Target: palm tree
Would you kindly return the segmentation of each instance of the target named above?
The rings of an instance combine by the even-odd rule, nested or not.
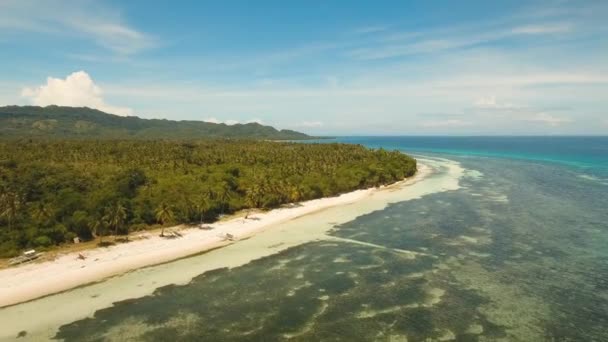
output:
[[[38,202],[32,211],[32,217],[34,217],[38,222],[42,224],[43,223],[51,218],[53,213],[52,212],[49,205],[43,202]]]
[[[259,204],[261,200],[262,189],[259,183],[255,183],[250,186],[250,187],[246,189],[246,196],[245,201],[247,206],[253,209],[259,207]]]
[[[220,202],[221,206],[221,215],[223,215],[225,210],[226,206],[231,198],[231,195],[229,187],[225,182],[222,182],[222,184],[217,193],[217,198]]]
[[[200,224],[202,224],[203,220],[204,213],[209,209],[210,196],[208,192],[204,192],[199,198],[198,196],[196,208],[197,210],[200,215]]]
[[[294,203],[299,202],[302,198],[303,194],[302,193],[302,187],[299,185],[293,185],[290,190],[289,199]]]
[[[104,220],[97,220],[97,219],[90,222],[89,222],[88,226],[94,237],[99,236],[99,245],[103,244],[103,239],[105,227],[105,222],[102,221]]]
[[[167,204],[164,202],[159,205],[160,206],[156,209],[156,213],[155,211],[157,221],[162,225],[160,237],[164,236],[164,225],[168,222],[170,222],[173,218],[173,214],[172,207]]]
[[[12,224],[18,213],[21,206],[21,202],[20,197],[17,193],[13,192],[8,192],[1,195],[0,200],[0,217],[5,217],[8,222],[8,227],[10,231],[12,228]]]
[[[118,232],[119,227],[123,224],[126,219],[126,210],[124,206],[117,202],[116,204],[106,209],[106,214],[103,219],[108,223],[109,227],[114,228],[114,240]]]

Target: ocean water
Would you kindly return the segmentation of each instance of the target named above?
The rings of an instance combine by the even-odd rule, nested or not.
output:
[[[546,137],[533,136],[529,137],[343,137],[324,141],[328,142],[335,141],[341,142],[359,144],[374,148],[396,149],[409,152],[428,153],[440,153],[448,155],[490,157],[505,159],[526,160],[562,164],[577,167],[591,174],[598,173],[606,177],[608,170],[608,137],[595,136],[587,137],[562,137],[558,136]]]
[[[401,137],[348,137],[337,140],[411,153],[420,158],[445,158],[459,163],[466,171],[458,190],[440,192],[393,204],[334,227],[329,234],[335,238],[306,243],[232,269],[219,269],[201,274],[187,284],[164,286],[148,296],[119,302],[86,318],[58,327],[56,338],[68,341],[283,341],[608,341],[608,137],[499,137],[495,138]]]

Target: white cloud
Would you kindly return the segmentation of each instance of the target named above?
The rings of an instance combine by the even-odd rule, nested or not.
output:
[[[352,57],[361,60],[372,60],[403,57],[420,54],[431,54],[444,51],[475,47],[477,45],[508,40],[517,40],[533,35],[537,36],[573,32],[577,26],[572,22],[547,22],[516,26],[512,23],[499,26],[492,24],[480,24],[464,27],[449,27],[423,32],[391,32],[370,46],[368,45],[362,48],[356,48],[347,53]]]
[[[142,82],[134,86],[128,84],[107,91],[141,99],[142,105],[154,110],[177,108],[184,113],[171,112],[172,115],[189,115],[193,112],[213,113],[216,117],[243,119],[242,113],[253,113],[284,127],[297,128],[323,126],[314,130],[330,134],[371,133],[413,134],[418,132],[447,133],[452,131],[479,134],[541,134],[555,131],[550,125],[559,126],[565,134],[597,132],[604,117],[599,111],[607,105],[604,95],[608,86],[608,68],[593,40],[569,44],[575,40],[564,41],[553,35],[543,35],[541,31],[559,31],[565,28],[542,29],[531,26],[547,24],[545,20],[515,18],[500,22],[494,20],[472,27],[459,28],[391,36],[392,30],[369,36],[365,42],[348,45],[348,35],[331,65],[309,65],[304,58],[293,63],[299,72],[270,63],[255,62],[234,73],[238,76],[247,75],[259,64],[264,66],[262,77],[276,81],[258,84],[250,82],[205,84],[204,80],[186,84],[182,82]],[[351,63],[348,52],[358,48],[373,54],[386,48],[389,56],[428,52],[439,52],[424,57],[369,64],[359,61]],[[572,36],[584,38],[598,30],[589,30],[584,22],[569,18],[573,24]],[[175,68],[186,74],[196,66],[173,63],[170,72],[174,74]],[[420,117],[417,113],[452,113],[453,116]],[[501,43],[507,38],[518,44],[482,44],[494,41]],[[566,124],[565,116],[575,120],[577,124]],[[584,128],[592,119],[596,126]]]
[[[324,125],[323,122],[319,121],[304,121],[294,125],[294,127],[311,128],[318,128],[323,126]]]
[[[572,122],[572,120],[568,118],[562,118],[556,117],[548,113],[544,112],[540,112],[529,118],[524,119],[524,121],[536,122],[548,125],[553,127],[558,126],[562,124]]]
[[[103,92],[101,88],[97,86],[88,74],[82,70],[68,75],[65,79],[49,77],[47,79],[47,83],[37,87],[27,87],[22,89],[21,95],[29,100],[32,104],[40,106],[54,105],[79,107],[84,106],[97,109],[108,113],[125,116],[134,114],[131,108],[114,106],[107,104],[103,98]]]
[[[383,25],[378,25],[376,26],[369,26],[361,27],[355,30],[354,32],[358,34],[365,34],[376,33],[380,32],[385,31],[389,28],[388,27]]]
[[[473,102],[473,108],[486,109],[500,109],[504,110],[509,109],[520,109],[523,107],[508,103],[497,102],[496,96],[492,95],[493,96],[487,96],[479,98]]]
[[[95,25],[90,25],[85,22],[75,22],[70,23],[76,28],[79,29],[84,33],[93,36],[97,43],[119,54],[128,55],[153,46],[154,42],[153,39],[133,29],[123,25],[115,23],[108,23],[100,22]]]
[[[422,122],[419,126],[426,128],[453,128],[471,126],[472,124],[471,122],[465,121],[458,119],[448,119],[446,120],[437,120]]]
[[[517,27],[512,30],[513,33],[518,34],[541,34],[560,33],[569,32],[573,30],[573,25],[569,23],[550,23],[542,25],[530,25]]]
[[[489,96],[487,97],[483,97],[478,99],[473,103],[474,107],[479,108],[495,108],[497,105],[495,96]]]
[[[494,118],[498,119],[502,116],[496,116],[497,113],[503,113],[502,117],[505,117],[506,113],[510,114],[511,119],[514,120],[539,123],[553,127],[574,121],[568,118],[557,117],[540,109],[527,106],[521,106],[508,103],[503,103],[496,100],[496,96],[488,96],[477,99],[473,104],[474,108],[482,110],[481,113],[485,110],[490,110]]]
[[[206,118],[202,120],[205,122],[217,124],[219,124],[223,122],[218,119],[214,117],[209,117],[211,118]]]
[[[203,119],[204,122],[206,122],[218,124],[235,125],[241,123],[239,120],[229,119],[223,121],[218,119],[214,117],[210,117],[210,118]],[[254,123],[263,124],[263,120],[256,118],[244,121],[245,124],[250,123]]]
[[[121,13],[108,5],[100,2],[65,0],[48,0],[44,1],[22,0],[17,1],[11,0],[0,1],[0,35],[5,34],[9,37],[14,36],[14,32],[26,32],[51,35],[59,35],[67,37],[81,37],[91,41],[120,55],[128,55],[133,54],[156,45],[155,39],[131,27],[123,21]]]

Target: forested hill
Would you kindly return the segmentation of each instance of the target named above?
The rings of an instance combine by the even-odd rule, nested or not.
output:
[[[283,140],[292,140],[311,139],[308,135],[290,130],[278,130],[272,127],[254,123],[229,125],[212,123],[200,121],[175,121],[160,119],[143,119],[135,116],[125,117],[110,114],[97,110],[85,107],[72,107],[50,106],[45,107],[25,106],[8,106],[0,108],[0,138],[4,139],[27,138],[63,138],[125,139],[190,139],[213,138],[237,138]]]

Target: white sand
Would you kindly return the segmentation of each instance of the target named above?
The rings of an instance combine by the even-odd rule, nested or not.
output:
[[[191,228],[179,231],[184,237],[169,239],[147,233],[142,234],[147,238],[105,248],[99,248],[83,252],[87,259],[79,260],[77,252],[64,255],[52,261],[31,264],[0,270],[0,307],[11,305],[55,293],[100,280],[135,269],[168,262],[232,243],[223,239],[224,234],[232,234],[236,240],[248,237],[270,226],[331,207],[355,202],[369,196],[374,192],[422,179],[430,172],[428,167],[421,165],[416,175],[410,179],[385,188],[360,190],[333,197],[307,201],[291,207],[277,209],[264,213],[251,214],[248,219],[238,218],[209,225],[214,228],[210,230]]]
[[[445,160],[425,160],[416,176],[389,187],[356,191],[336,197],[309,201],[295,207],[274,210],[266,213],[251,215],[258,220],[236,219],[211,225],[215,228],[210,231],[195,229],[182,230],[184,237],[171,240],[151,236],[147,239],[87,252],[87,260],[78,260],[76,254],[67,255],[50,262],[29,265],[0,271],[0,305],[5,306],[61,291],[117,275],[104,281],[28,302],[0,309],[0,321],[11,327],[10,331],[0,331],[0,339],[14,337],[18,331],[26,330],[29,338],[48,338],[54,335],[59,325],[90,316],[97,310],[110,306],[117,301],[149,295],[157,288],[171,284],[186,284],[194,277],[206,271],[224,267],[237,267],[259,258],[308,242],[327,238],[326,232],[338,224],[349,222],[361,215],[385,208],[388,204],[418,198],[431,193],[459,189],[458,181],[464,171],[457,163]],[[204,254],[151,267],[144,267],[174,260],[227,244],[231,245]],[[231,244],[222,240],[218,234],[229,233],[240,239],[251,237]],[[432,175],[433,170],[441,170],[439,176]]]

